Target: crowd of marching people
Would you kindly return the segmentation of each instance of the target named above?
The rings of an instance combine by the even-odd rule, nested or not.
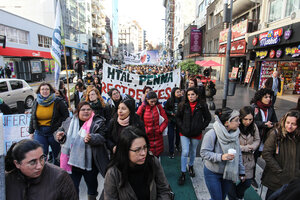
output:
[[[136,102],[130,95],[121,93],[117,88],[112,88],[108,91],[109,99],[106,103],[101,94],[101,80],[96,74],[89,74],[85,80],[78,78],[72,99],[73,107],[67,106],[69,101],[63,82],[57,91],[48,83],[41,83],[36,92],[37,96],[32,109],[29,129],[30,139],[26,139],[12,145],[5,158],[6,176],[6,199],[79,199],[79,185],[83,176],[87,189],[87,199],[92,200],[98,199],[113,200],[175,199],[176,191],[172,191],[160,162],[160,157],[164,150],[164,139],[168,139],[168,151],[170,159],[174,159],[175,151],[181,153],[180,170],[177,175],[180,187],[185,184],[187,176],[195,177],[195,160],[197,147],[201,141],[200,155],[204,161],[204,177],[207,188],[213,200],[224,200],[227,196],[231,200],[243,199],[245,192],[253,183],[255,187],[255,168],[258,157],[262,156],[266,164],[262,177],[262,184],[268,188],[266,199],[292,199],[299,194],[300,162],[300,103],[278,120],[272,102],[273,91],[267,88],[263,88],[257,91],[249,104],[237,110],[228,108],[216,109],[213,121],[205,97],[213,97],[216,91],[208,91],[198,77],[190,76],[186,79],[187,87],[173,87],[170,98],[162,106],[155,91],[150,86],[145,86],[141,100]],[[150,68],[144,69],[139,66],[126,66],[126,70],[140,74],[163,73],[170,71],[171,67],[163,68]],[[98,191],[98,177],[99,172],[104,179],[104,191]],[[213,122],[213,127],[204,134],[210,122]]]

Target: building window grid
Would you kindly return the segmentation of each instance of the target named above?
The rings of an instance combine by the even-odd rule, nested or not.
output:
[[[274,22],[284,18],[290,16],[292,12],[299,10],[300,10],[300,0],[270,0],[269,3],[269,11],[268,22]]]
[[[3,25],[0,24],[0,33],[1,35],[5,35],[7,37],[7,41],[10,42],[22,44],[28,44],[28,32],[26,31],[14,28]]]
[[[40,35],[38,35],[38,45],[39,47],[50,48],[52,43],[52,38],[46,36]]]

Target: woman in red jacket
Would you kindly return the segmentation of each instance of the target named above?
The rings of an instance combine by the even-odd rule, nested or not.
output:
[[[168,119],[166,114],[160,103],[159,104],[157,96],[154,91],[150,91],[146,96],[145,100],[142,104],[138,109],[137,113],[141,118],[145,125],[145,130],[150,142],[150,150],[157,158],[163,151],[163,136],[162,134],[165,128],[167,127],[168,123]],[[160,114],[164,119],[164,121],[160,124],[159,122]]]

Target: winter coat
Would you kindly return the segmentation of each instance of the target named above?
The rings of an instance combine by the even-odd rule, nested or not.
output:
[[[80,92],[76,91],[74,93],[74,100],[73,98],[74,102],[74,106],[76,110],[77,108],[77,107],[81,100],[84,96],[83,94],[80,99],[79,97],[79,93]]]
[[[11,170],[13,171],[5,173],[6,185],[6,200],[35,200],[39,199],[46,200],[61,200],[65,199],[72,200],[79,200],[78,195],[75,188],[72,180],[68,173],[62,169],[58,167],[46,162],[43,170],[41,174],[38,178],[32,179],[28,179],[17,169]]]
[[[275,191],[285,184],[289,183],[292,179],[296,178],[300,178],[300,137],[296,138],[290,136],[288,132],[286,138],[280,139],[278,138],[278,134],[282,134],[278,130],[274,128],[270,132],[268,137],[264,145],[264,150],[263,148],[262,156],[266,163],[263,173],[262,178],[262,184],[269,188],[271,190]]]
[[[129,182],[125,183],[125,187],[120,187],[121,179],[122,181],[121,173],[117,167],[113,166],[113,167],[109,168],[107,172],[105,177],[104,188],[104,200],[138,200],[135,193],[132,188]],[[153,167],[153,172],[154,176],[152,177],[149,190],[150,190],[150,200],[170,200],[169,191],[170,193],[169,185],[164,173],[163,169],[158,159],[154,157],[152,158],[154,159],[152,169]]]
[[[176,122],[182,135],[183,135],[190,138],[191,137],[196,137],[203,133],[202,132],[209,124],[211,120],[211,117],[207,104],[202,104],[198,102],[195,108],[193,114],[189,103],[184,103],[179,105],[178,111],[176,115]]]
[[[108,152],[107,150],[106,143],[106,137],[107,129],[105,124],[105,120],[102,116],[95,115],[89,131],[91,138],[89,142],[87,144],[91,145],[92,151],[93,161],[101,174],[104,178],[109,159]],[[70,117],[64,122],[63,122],[61,127],[54,133],[54,137],[56,140],[56,132],[61,131],[65,132],[65,136],[62,140],[58,141],[60,144],[64,144],[66,140],[66,135],[68,131],[71,121],[72,117]]]
[[[146,133],[150,142],[150,150],[155,156],[159,156],[163,151],[163,138],[162,134],[164,130],[168,125],[168,119],[166,114],[164,110],[161,105],[162,104],[156,104],[158,105],[152,107],[144,102],[139,108],[137,112],[137,113],[141,118],[144,123],[145,127]],[[164,119],[163,123],[159,126],[159,115],[161,115]],[[158,111],[159,108],[159,113]]]
[[[96,116],[97,115],[104,117],[105,119],[109,119],[109,115],[108,106],[105,105],[105,107],[102,107],[102,105],[99,99],[96,103],[90,102],[89,102]],[[108,123],[107,120],[106,123]]]
[[[267,79],[265,83],[265,88],[272,90],[273,84],[273,77],[271,77]],[[278,82],[278,89],[277,87],[279,94],[281,91],[281,80],[278,76],[277,78]]]
[[[276,114],[274,109],[272,106],[268,108],[268,114],[266,122],[263,122],[262,119],[263,119],[262,116],[261,109],[255,104],[250,105],[254,108],[254,121],[257,126],[259,130],[261,142],[263,142],[264,143],[267,137],[267,134],[271,129],[266,126],[265,123],[268,121],[270,121],[274,123],[278,122]]]
[[[246,179],[252,179],[253,177],[253,172],[256,162],[255,164],[254,154],[253,154],[255,150],[259,147],[260,141],[259,132],[257,127],[255,123],[254,125],[255,129],[254,137],[250,134],[246,135],[242,133],[240,133],[239,139],[240,143],[240,147],[242,152],[243,164],[245,168],[245,173]],[[251,146],[251,150],[250,148]]]
[[[173,99],[172,97],[168,99],[166,103],[165,104],[164,108],[168,118],[169,122],[176,122],[176,119],[175,114],[176,116],[175,109],[175,102],[174,102],[176,97],[174,95]],[[177,98],[178,104],[177,106],[180,106],[179,105],[179,104],[182,100],[182,98]],[[177,107],[177,111],[178,111],[178,107]],[[172,115],[173,114],[175,115]]]
[[[108,126],[107,137],[107,141],[108,147],[111,151],[112,152],[114,145],[115,147],[117,143],[119,138],[119,135],[124,128],[127,128],[120,125],[117,120],[117,117],[115,117],[111,119]],[[134,119],[129,121],[129,126],[133,126],[138,128],[144,132],[145,132],[145,128],[144,124],[141,120],[139,116],[135,113],[134,114]]]
[[[63,99],[61,98],[57,98],[54,100],[53,115],[51,121],[51,133],[53,133],[61,126],[62,122],[66,120],[68,118],[69,114],[68,108]],[[38,104],[36,100],[35,100],[32,107],[32,111],[29,128],[29,134],[33,134],[35,130],[37,130],[39,129],[38,120],[36,114],[37,106]]]

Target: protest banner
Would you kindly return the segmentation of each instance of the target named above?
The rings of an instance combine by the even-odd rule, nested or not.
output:
[[[17,114],[13,115],[2,115],[2,126],[4,133],[4,148],[5,154],[7,151],[13,143],[20,141],[20,140],[28,138],[29,134],[28,132],[31,114]]]
[[[109,97],[107,93],[111,88],[115,88],[119,90],[123,94],[127,94],[134,98],[135,100],[139,100],[142,96],[142,91],[145,85],[152,87],[157,94],[160,102],[165,102],[171,96],[171,92],[172,88],[176,86],[179,87],[180,79],[180,69],[176,69],[170,72],[162,74],[152,75],[141,75],[128,72],[112,66],[104,62],[103,68],[102,89],[102,94],[103,98],[107,100]]]
[[[124,50],[124,61],[126,65],[158,65],[160,62],[159,54],[157,50],[147,51],[146,50],[136,53],[130,53]]]

